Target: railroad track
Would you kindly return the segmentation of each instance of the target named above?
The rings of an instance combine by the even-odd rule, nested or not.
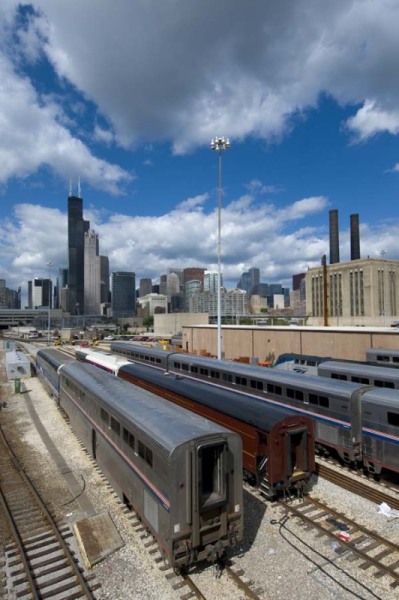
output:
[[[317,474],[327,480],[353,493],[369,500],[377,504],[385,503],[395,510],[399,510],[399,495],[396,489],[386,486],[386,491],[375,481],[375,486],[371,486],[368,478],[363,481],[359,478],[353,476],[354,474],[350,472],[333,468],[324,462],[317,461]],[[392,495],[392,492],[397,495]]]
[[[395,588],[399,587],[399,546],[382,537],[375,532],[360,525],[345,515],[336,511],[332,508],[315,498],[306,497],[304,501],[295,505],[283,501],[279,501],[284,511],[284,515],[280,521],[273,521],[284,528],[288,517],[293,516],[298,518],[307,526],[316,530],[318,534],[325,536],[333,540],[342,555],[346,556],[349,561],[359,561],[358,567],[362,572],[372,568],[372,575],[377,578],[387,576],[390,587]]]
[[[253,582],[245,578],[245,572],[236,565],[233,560],[227,558],[212,566],[204,566],[204,569],[195,569],[190,573],[185,568],[173,569],[161,553],[156,540],[144,525],[135,511],[131,511],[132,526],[147,551],[153,559],[158,568],[162,571],[174,590],[181,591],[181,600],[188,600],[192,598],[199,600],[205,600],[220,597],[220,589],[214,590],[220,587],[220,581],[224,587],[224,595],[231,600],[243,600],[244,596],[250,600],[268,600],[261,588],[254,589]],[[204,576],[204,571],[208,571],[208,575]],[[213,576],[209,577],[210,568]]]
[[[221,567],[220,578],[226,578],[229,580],[225,585],[224,595],[231,600],[235,598],[241,600],[245,597],[251,600],[258,600],[265,599],[262,589],[253,589],[253,585],[252,581],[244,581],[245,572],[241,569],[237,569],[236,566],[229,561],[225,561]],[[188,600],[195,597],[199,600],[204,600],[211,599],[220,594],[220,590],[215,591],[214,587],[220,587],[220,581],[219,576],[215,573],[214,580],[214,586],[208,581],[206,587],[206,592],[201,591],[201,583],[196,582],[195,577],[182,570],[179,574],[173,573],[167,575],[168,579],[173,577],[172,587],[176,590],[183,590],[180,600]]]
[[[95,582],[89,583],[90,576],[85,576],[67,542],[73,534],[67,526],[57,524],[23,469],[5,437],[0,426],[0,498],[1,506],[15,542],[7,545],[5,551],[5,573],[6,587],[0,590],[0,597],[11,597],[7,594],[12,591],[13,597],[28,599],[50,598],[54,600],[65,598],[72,600],[83,598],[95,599],[94,591],[99,587]]]

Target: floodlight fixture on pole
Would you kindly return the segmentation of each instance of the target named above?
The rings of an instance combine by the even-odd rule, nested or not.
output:
[[[51,267],[54,265],[50,262],[48,263],[47,264],[49,277],[48,282],[49,289],[48,296],[48,334],[47,345],[50,345],[50,328],[51,318],[50,314],[51,306]]]
[[[230,143],[228,138],[220,137],[218,136],[211,140],[210,149],[217,151],[219,156],[218,183],[218,222],[217,245],[218,274],[217,291],[217,357],[219,361],[222,357],[222,341],[221,318],[221,220],[222,198],[222,152],[230,148]]]

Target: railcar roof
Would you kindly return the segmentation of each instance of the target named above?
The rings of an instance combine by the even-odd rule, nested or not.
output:
[[[75,361],[74,357],[70,356],[59,350],[55,348],[49,348],[45,349],[41,349],[36,353],[36,357],[44,357],[48,356],[49,357],[60,366],[68,362]]]
[[[146,379],[150,378],[154,383],[158,381],[177,393],[188,397],[202,405],[253,426],[264,431],[270,431],[274,425],[282,422],[295,414],[295,410],[276,405],[269,404],[260,398],[255,396],[250,399],[237,392],[214,386],[210,386],[206,383],[186,377],[176,377],[172,374],[166,376],[160,371],[138,363],[130,363],[121,367],[120,372],[140,376]]]
[[[379,408],[384,406],[390,409],[394,409],[396,413],[399,413],[399,391],[395,389],[378,387],[374,387],[373,389],[367,392],[363,396],[363,402],[374,404],[378,403]]]
[[[376,348],[371,348],[367,350],[367,354],[371,354],[375,355],[379,354],[380,355],[391,355],[397,357],[399,356],[399,349],[394,349],[382,348],[374,347]]]
[[[338,371],[345,374],[352,375],[358,374],[370,377],[374,377],[380,379],[399,379],[399,374],[398,369],[382,366],[373,367],[372,365],[368,364],[352,362],[349,363],[340,361],[324,361],[318,368],[321,373],[324,369]]]
[[[117,378],[91,365],[73,362],[65,365],[60,373],[72,378],[78,384],[89,388],[98,398],[102,406],[121,420],[121,424],[134,424],[156,441],[167,453],[171,453],[175,448],[191,440],[205,438],[209,436],[213,437],[227,432],[225,428],[217,425],[210,421],[173,404],[149,392]]]
[[[260,367],[246,364],[227,361],[226,360],[218,361],[214,359],[201,357],[201,365],[210,369],[219,370],[234,375],[238,375],[256,379],[275,384],[288,385],[298,389],[305,389],[313,393],[326,394],[333,394],[339,397],[346,398],[357,389],[362,386],[361,384],[350,382],[336,380],[318,376],[297,374],[293,372]],[[176,353],[173,357],[182,362],[189,363],[191,359],[196,358],[190,356]]]

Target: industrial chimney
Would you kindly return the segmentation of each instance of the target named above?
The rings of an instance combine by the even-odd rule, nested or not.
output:
[[[351,260],[356,260],[360,259],[360,244],[359,221],[359,214],[351,214],[350,217],[350,227],[351,249]]]
[[[339,249],[339,240],[338,217],[338,209],[334,209],[329,211],[330,235],[330,264],[338,263],[340,262]]]

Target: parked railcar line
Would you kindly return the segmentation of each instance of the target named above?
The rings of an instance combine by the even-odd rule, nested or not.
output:
[[[3,431],[0,426],[0,455],[1,469],[0,492],[3,508],[16,544],[7,545],[5,555],[7,568],[12,580],[10,588],[20,598],[47,598],[51,588],[51,598],[64,598],[68,592],[68,600],[74,600],[80,598],[95,599],[94,590],[100,586],[94,582],[89,585],[88,580],[94,576],[85,576],[75,559],[73,553],[65,540],[73,535],[68,526],[58,526],[27,475],[21,466]]]
[[[284,514],[281,520],[275,523],[284,526],[286,521],[289,517],[290,513],[301,520],[309,526],[338,543],[346,553],[347,558],[352,561],[358,559],[362,561],[358,566],[363,571],[372,567],[376,569],[371,575],[378,578],[384,575],[390,579],[390,585],[393,589],[399,586],[399,546],[393,543],[337,511],[315,498],[307,497],[303,502],[294,506],[282,500],[278,501],[284,509]]]

